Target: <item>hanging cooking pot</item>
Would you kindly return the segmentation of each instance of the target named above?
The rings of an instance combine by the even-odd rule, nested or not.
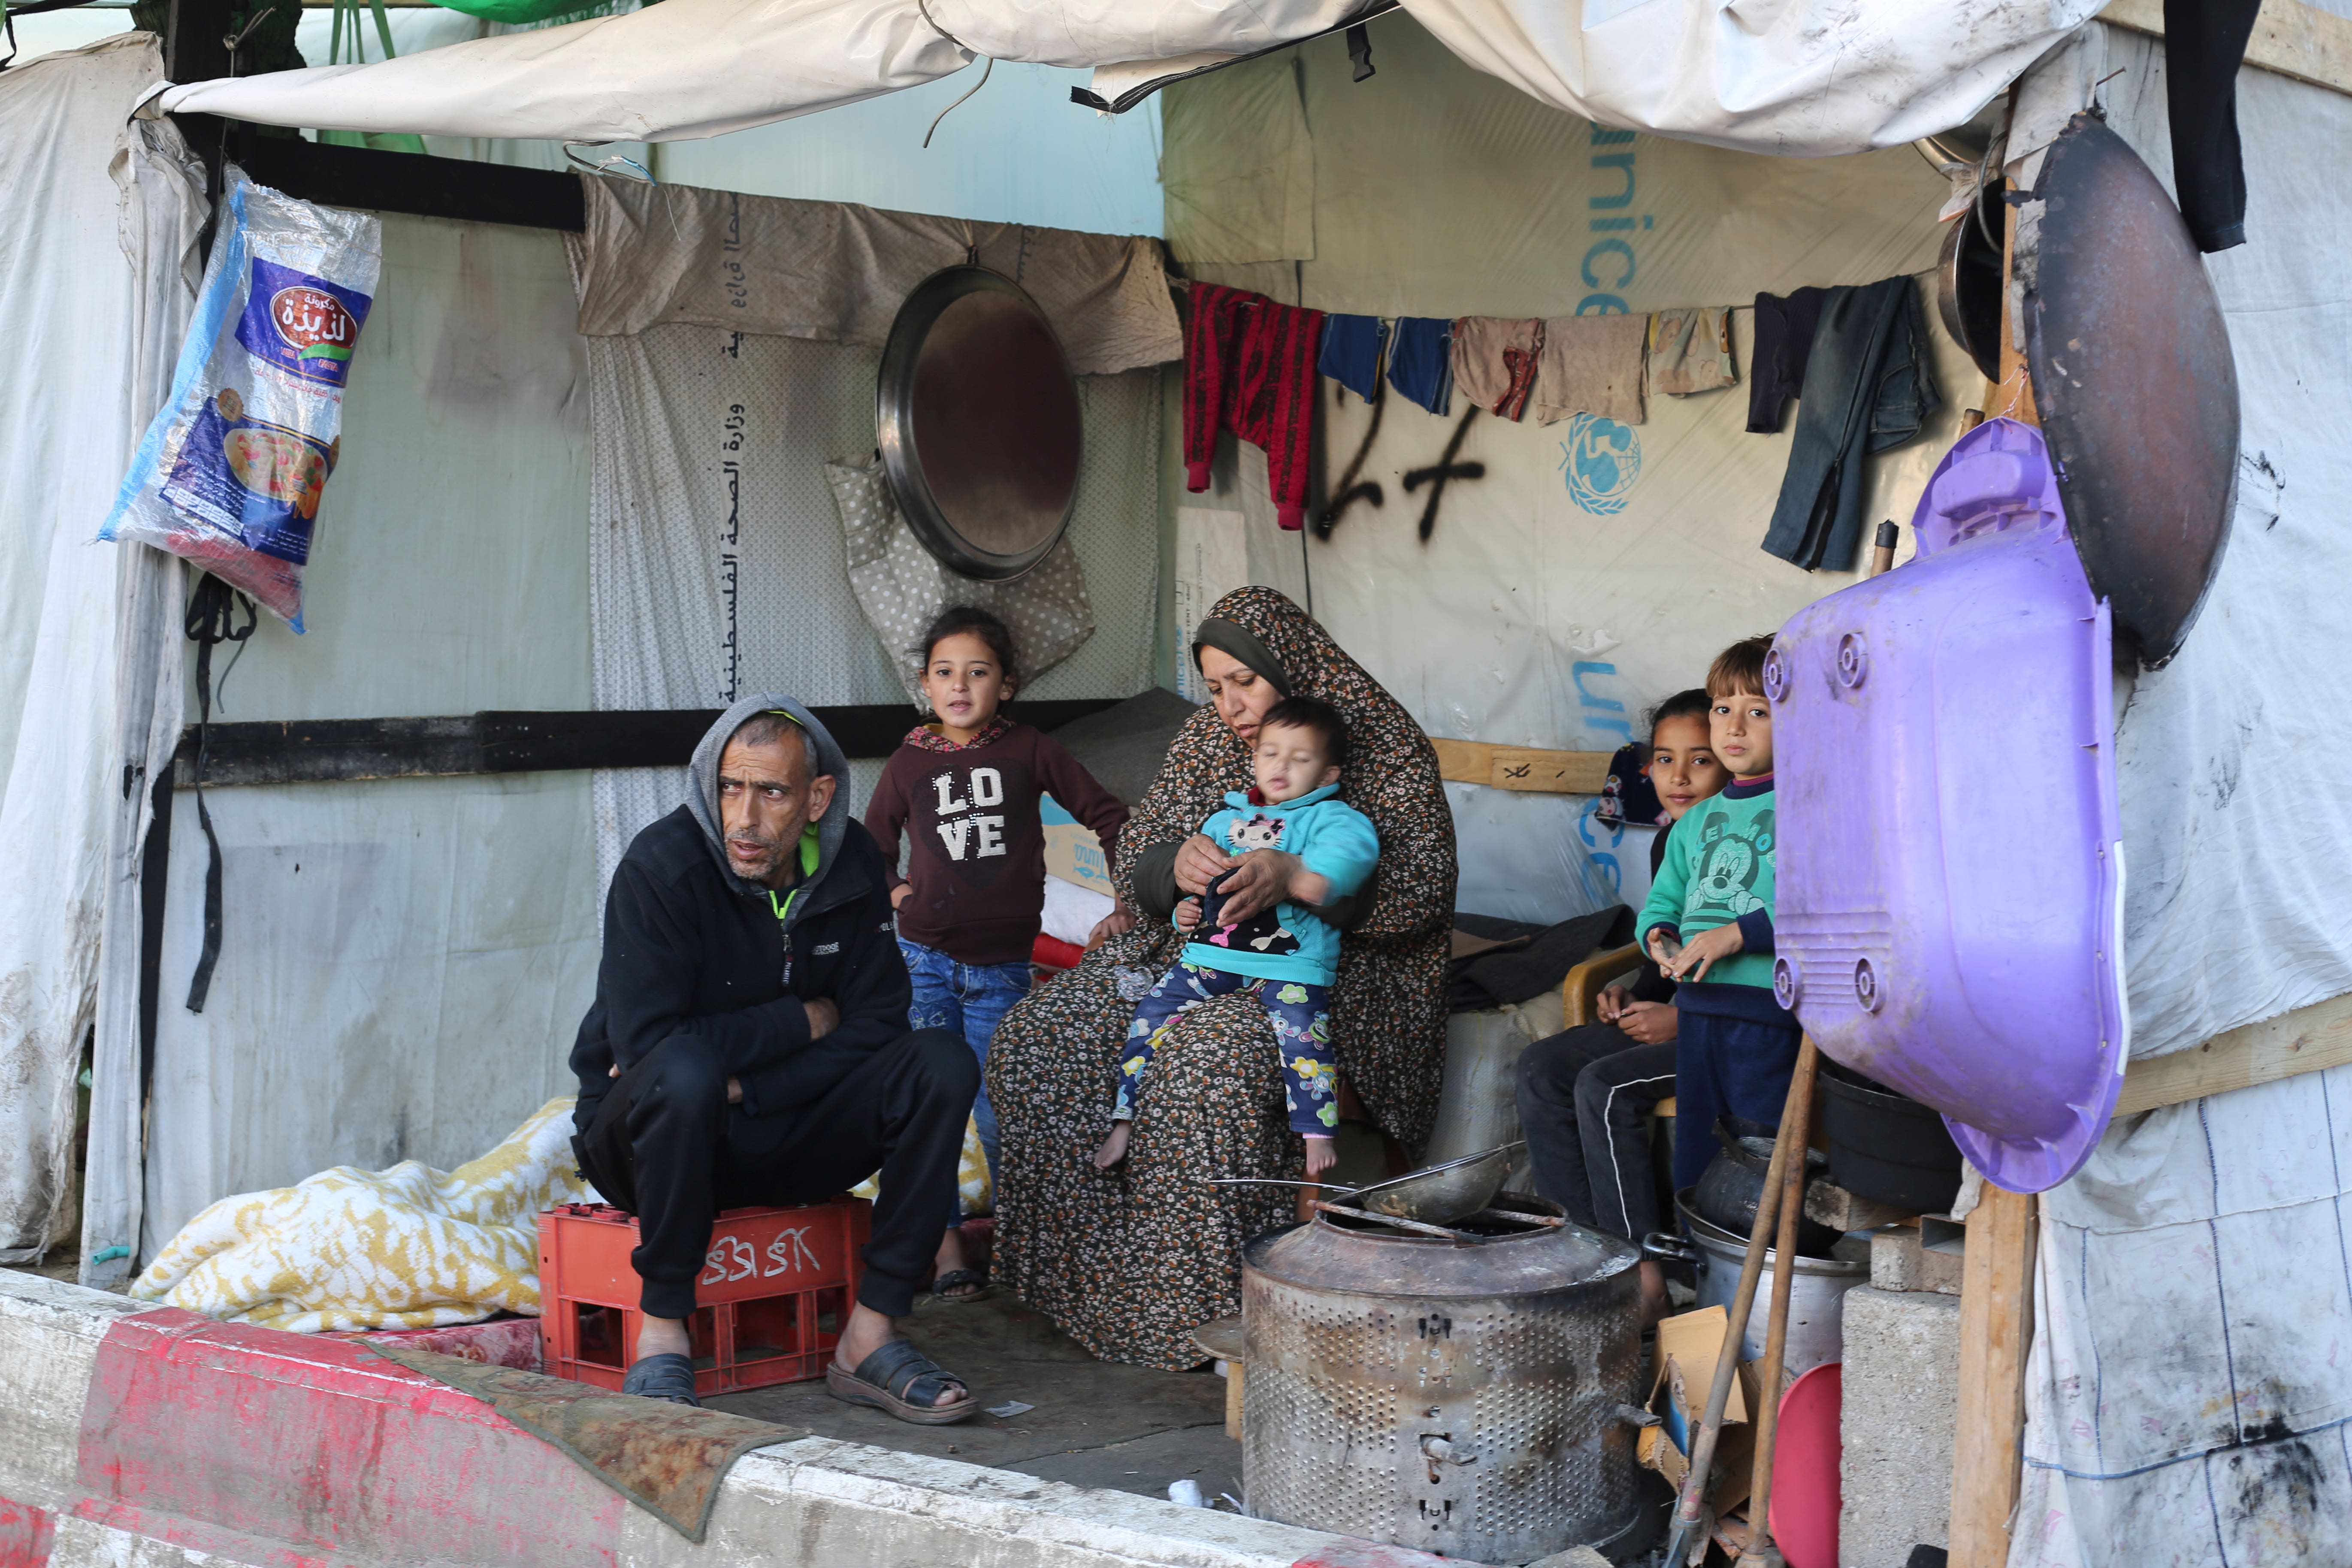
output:
[[[1692,1190],[1692,1208],[1703,1218],[1727,1232],[1744,1237],[1751,1233],[1770,1164],[1775,1141],[1772,1130],[1757,1122],[1727,1115],[1718,1118],[1715,1130],[1721,1147]],[[1797,1251],[1803,1257],[1826,1258],[1841,1237],[1841,1232],[1801,1215],[1798,1222]],[[1819,1152],[1805,1150],[1806,1183],[1826,1175],[1827,1161]]]

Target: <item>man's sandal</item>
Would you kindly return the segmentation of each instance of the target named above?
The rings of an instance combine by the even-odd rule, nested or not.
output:
[[[989,1277],[984,1271],[971,1268],[960,1268],[939,1277],[929,1289],[933,1297],[942,1303],[953,1305],[965,1304],[985,1299],[990,1293]]]
[[[932,1362],[906,1339],[893,1339],[873,1352],[852,1373],[835,1361],[828,1363],[825,1376],[830,1394],[847,1404],[880,1409],[904,1421],[919,1425],[945,1425],[967,1420],[977,1409],[976,1399],[970,1397],[942,1409],[936,1403],[950,1388],[967,1386]]]
[[[695,1391],[695,1374],[691,1359],[684,1353],[667,1352],[639,1357],[626,1371],[622,1392],[628,1394],[694,1406],[700,1405]]]

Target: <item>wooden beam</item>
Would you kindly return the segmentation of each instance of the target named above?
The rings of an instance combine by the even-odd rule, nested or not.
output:
[[[2352,92],[2352,21],[2296,0],[2263,0],[2244,58],[2245,65],[2337,92]],[[2097,19],[2119,27],[2161,39],[2164,36],[2163,0],[2112,0]]]
[[[2037,1200],[1985,1184],[1980,1202],[1967,1222],[1960,1307],[1959,1396],[1952,1481],[1948,1568],[2006,1568],[2010,1549],[2010,1522],[2020,1488],[2024,1363],[2032,1327],[2032,1299]]]
[[[2194,1048],[2129,1063],[2116,1110],[2119,1116],[2352,1063],[2352,994],[2348,994],[2229,1031]]]
[[[1601,793],[1614,752],[1566,751],[1507,746],[1486,742],[1430,737],[1440,759],[1442,777],[1449,781],[1469,783],[1519,792],[1596,795]]]

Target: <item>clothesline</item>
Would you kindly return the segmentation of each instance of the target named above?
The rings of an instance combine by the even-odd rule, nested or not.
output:
[[[1317,377],[1327,377],[1371,404],[1388,388],[1435,415],[1449,416],[1457,385],[1475,410],[1518,422],[1532,404],[1538,424],[1573,418],[1627,426],[1645,423],[1648,395],[1689,396],[1740,384],[1730,328],[1735,305],[1693,306],[1653,312],[1514,319],[1482,316],[1383,318],[1286,305],[1253,291],[1192,280],[1185,284],[1183,447],[1189,491],[1206,490],[1218,435],[1225,429],[1265,450],[1278,526],[1292,531],[1305,527]],[[1807,288],[1755,297],[1749,350],[1748,430],[1777,434],[1791,397],[1806,405],[1765,549],[1805,569],[1846,569],[1857,544],[1861,459],[1916,436],[1937,405],[1915,274],[1899,274],[1863,287]],[[1858,397],[1891,370],[1893,397]],[[1832,344],[1822,368],[1812,365],[1822,338]]]

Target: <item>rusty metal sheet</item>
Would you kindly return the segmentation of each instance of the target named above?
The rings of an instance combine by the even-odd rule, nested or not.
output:
[[[2021,258],[2027,347],[2037,409],[2055,461],[2070,532],[2095,593],[2111,602],[2116,635],[2151,666],[2166,663],[2181,647],[2218,569],[2229,527],[2239,443],[2240,397],[2228,331],[2205,267],[2181,216],[2150,169],[2095,115],[2077,114],[2050,150],[2031,202],[2039,226],[2029,258]]]
[[[963,575],[994,582],[1017,577],[1040,563],[1061,537],[1074,508],[1083,436],[1081,405],[1067,359],[1042,310],[1013,280],[977,265],[937,272],[914,289],[901,307],[886,345],[877,388],[877,442],[893,493],[919,540],[939,559]]]

